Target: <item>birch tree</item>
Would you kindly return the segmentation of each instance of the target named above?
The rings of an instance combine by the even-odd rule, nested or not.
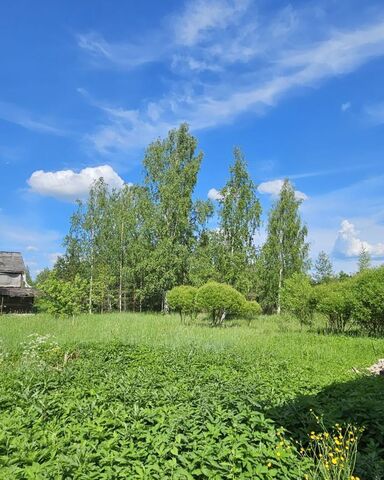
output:
[[[187,124],[182,124],[178,129],[170,131],[166,139],[153,142],[147,149],[144,160],[145,178],[145,185],[148,191],[154,214],[150,218],[154,248],[148,259],[151,274],[147,280],[152,293],[160,298],[160,301],[164,300],[166,290],[188,281],[188,262],[194,239],[194,206],[192,197],[196,184],[202,158],[202,153],[196,153],[197,141],[190,133]]]
[[[254,274],[252,268],[255,262],[256,252],[254,237],[260,225],[261,206],[256,194],[256,186],[249,175],[245,158],[243,154],[239,148],[234,148],[234,161],[230,168],[230,175],[229,179],[221,191],[221,196],[219,212],[219,231],[223,241],[224,253],[224,261],[222,267],[225,271],[223,281],[227,282],[244,293],[248,293],[252,286],[252,278]]]
[[[308,269],[308,243],[306,243],[307,229],[302,223],[299,212],[300,200],[296,199],[294,190],[289,181],[285,180],[278,199],[269,213],[267,232],[267,238],[262,250],[260,261],[260,277],[262,288],[262,296],[261,300],[265,309],[271,311],[281,312],[281,292],[284,281],[295,273],[305,273]]]
[[[321,283],[326,282],[332,279],[334,275],[333,268],[331,261],[328,255],[323,250],[319,254],[315,263],[315,268],[314,279],[316,283]]]

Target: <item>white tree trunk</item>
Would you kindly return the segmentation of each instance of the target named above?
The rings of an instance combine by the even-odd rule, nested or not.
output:
[[[282,276],[283,270],[280,266],[279,274],[278,291],[278,295],[277,310],[277,314],[280,314],[281,312],[281,296],[282,280]]]
[[[123,267],[123,241],[124,223],[122,223],[121,226],[120,248],[120,262],[119,283],[119,312],[123,311],[122,310],[122,287]]]

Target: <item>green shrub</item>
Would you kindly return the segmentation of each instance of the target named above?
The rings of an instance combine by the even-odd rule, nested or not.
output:
[[[313,317],[316,305],[316,297],[314,291],[314,287],[311,285],[309,277],[300,273],[295,273],[285,281],[283,287],[281,295],[282,305],[283,310],[291,313],[299,319],[301,325],[310,325],[313,321]]]
[[[77,274],[73,281],[65,281],[58,279],[54,273],[52,273],[37,287],[43,292],[43,296],[39,299],[37,304],[38,310],[56,315],[68,315],[73,316],[85,311],[87,308],[88,283]]]
[[[193,316],[196,312],[195,299],[197,291],[196,287],[183,285],[175,287],[168,292],[166,297],[169,307],[179,313],[182,323],[185,319],[185,315]]]
[[[352,321],[353,301],[353,279],[345,280],[333,282],[319,286],[315,288],[317,300],[317,310],[322,313],[327,317],[329,330],[333,332],[344,332],[347,325]]]
[[[262,313],[262,309],[260,305],[255,301],[248,301],[246,300],[243,304],[241,310],[240,315],[250,321],[261,314]]]
[[[366,270],[359,274],[355,278],[353,293],[353,317],[361,327],[365,329],[368,333],[376,335],[384,333],[384,267],[377,268]]]
[[[199,310],[206,312],[210,315],[213,325],[221,325],[228,314],[240,314],[246,300],[242,294],[232,287],[228,285],[215,282],[212,281],[207,283],[198,289],[196,296],[196,305]]]

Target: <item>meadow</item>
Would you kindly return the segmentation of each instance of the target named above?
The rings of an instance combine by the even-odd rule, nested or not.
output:
[[[0,479],[56,479],[60,478],[97,479],[187,479],[191,478],[204,479],[288,479],[311,478],[312,464],[299,450],[308,443],[308,434],[319,429],[312,412],[322,417],[326,428],[351,423],[364,429],[358,448],[356,475],[368,480],[384,478],[383,378],[366,375],[366,368],[383,356],[384,340],[354,335],[325,335],[299,326],[298,321],[289,316],[261,316],[251,322],[234,321],[221,328],[211,328],[200,320],[184,326],[176,315],[142,314],[129,313],[56,318],[46,315],[0,317]]]

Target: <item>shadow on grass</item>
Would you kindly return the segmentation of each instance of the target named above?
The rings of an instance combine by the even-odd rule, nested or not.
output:
[[[268,411],[268,416],[287,429],[293,439],[305,444],[308,438],[308,433],[313,430],[320,431],[312,412],[323,417],[325,427],[331,430],[335,423],[343,424],[350,423],[365,428],[358,446],[358,456],[356,468],[356,472],[363,480],[375,480],[384,479],[384,377],[376,376],[364,376],[348,382],[330,385],[315,395],[297,397],[294,401]]]

